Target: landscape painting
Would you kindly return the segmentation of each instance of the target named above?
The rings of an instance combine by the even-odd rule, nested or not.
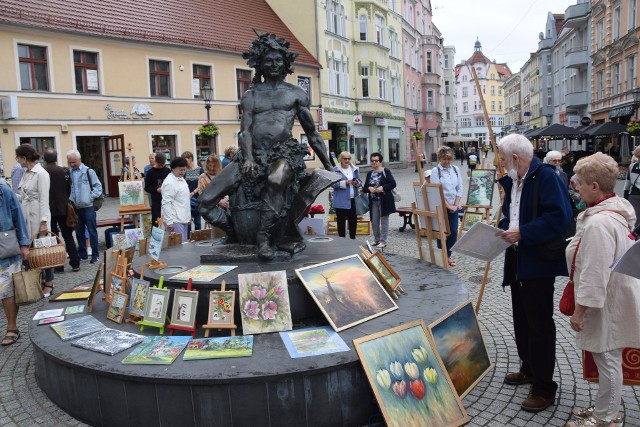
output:
[[[244,335],[284,331],[292,329],[292,322],[290,310],[286,270],[260,273],[238,274],[239,299],[241,316]]]
[[[91,315],[78,317],[50,326],[58,335],[64,341],[81,337],[106,328],[105,326]]]
[[[471,171],[471,175],[469,183],[468,195],[466,204],[469,206],[491,206],[496,170],[492,169],[476,169]]]
[[[170,365],[179,355],[187,345],[191,338],[190,336],[149,336],[127,356],[122,361],[123,364],[135,364]]]
[[[339,335],[329,327],[314,327],[279,333],[289,353],[292,358],[297,358],[320,355],[339,352],[349,351],[349,348]]]
[[[436,347],[459,396],[463,397],[491,370],[492,366],[478,323],[476,315],[471,302],[468,301],[429,326],[434,339]]]
[[[354,340],[354,344],[359,357],[388,427],[432,427],[459,426],[468,422],[469,418],[436,350],[432,338],[423,321],[419,320]]]
[[[253,335],[245,335],[243,336],[220,337],[212,338],[194,339],[190,341],[183,357],[183,361],[222,358],[247,357],[252,355],[253,345]]]
[[[336,332],[343,330],[397,309],[398,307],[357,254],[350,256],[294,270],[329,322]]]

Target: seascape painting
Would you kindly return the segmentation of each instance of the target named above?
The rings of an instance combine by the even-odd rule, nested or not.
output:
[[[290,310],[286,270],[260,273],[238,274],[239,300],[243,331],[244,335],[292,330],[292,322]]]
[[[329,322],[336,332],[343,330],[397,309],[397,306],[372,273],[357,254],[312,266],[296,269],[296,273]]]
[[[469,418],[451,382],[434,346],[432,338],[423,321],[420,320],[354,340],[355,347],[388,427],[451,427],[465,424]]]
[[[472,303],[468,301],[432,324],[430,328],[437,350],[440,355],[459,396],[464,397],[477,383],[483,377],[490,371],[492,367]]]
[[[192,339],[189,343],[183,357],[183,361],[222,358],[247,357],[252,355],[253,347],[253,335],[246,335],[244,336],[218,337],[212,338]]]

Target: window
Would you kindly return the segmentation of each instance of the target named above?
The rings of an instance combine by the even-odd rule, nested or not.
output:
[[[636,70],[636,64],[637,54],[627,58],[626,81],[626,90],[632,90],[635,86],[636,77],[635,79]]]
[[[361,15],[359,18],[359,40],[362,41],[366,41],[367,39],[367,19],[365,15]]]
[[[369,97],[369,67],[367,66],[362,66],[361,69],[362,91],[362,96],[366,98],[367,97]]]
[[[48,91],[49,89],[48,78],[47,47],[18,44],[18,49],[20,76],[22,90],[27,90]]]
[[[467,75],[463,75],[462,77],[462,81],[465,82],[468,80],[468,76]]]
[[[327,5],[327,30],[341,36],[345,36],[345,10],[343,5],[339,1],[335,0],[330,0]]]
[[[613,13],[613,36],[614,40],[616,40],[620,37],[621,29],[621,7],[619,4],[614,8]]]
[[[501,126],[500,127],[504,126],[505,123],[504,118],[503,116],[499,116],[497,119],[497,126]]]
[[[462,90],[462,97],[467,97],[468,95],[468,87],[463,87]]]
[[[613,64],[611,70],[612,90],[611,94],[616,95],[620,93],[620,62]]]
[[[498,111],[502,111],[503,107],[503,103],[502,101],[498,101]]]
[[[628,30],[632,30],[636,28],[637,22],[637,0],[629,0],[628,7]]]
[[[479,101],[474,101],[474,111],[476,111],[480,108],[479,105],[480,104]]]
[[[450,107],[445,107],[445,120],[449,121],[450,119],[451,121],[451,116]]]
[[[97,53],[93,52],[79,51],[75,50],[73,51],[74,63],[74,70],[76,93],[99,93],[99,85],[97,63]]]
[[[447,69],[449,68],[449,56],[448,54],[444,54],[444,68]]]
[[[428,51],[427,50],[426,57],[426,71],[429,73],[433,72],[432,69],[432,52]]]
[[[468,112],[468,102],[463,102],[463,112]]]
[[[433,90],[428,90],[427,93],[427,111],[429,112],[433,112],[435,111],[434,92]]]
[[[375,15],[374,20],[375,24],[376,38],[376,42],[380,45],[384,46],[385,44],[385,31],[386,31],[385,27],[386,27],[384,18],[378,15]]]
[[[167,164],[170,163],[170,160],[176,157],[176,135],[152,135],[152,151],[155,153],[161,153],[165,154],[166,158]]]
[[[245,92],[249,89],[252,79],[252,70],[236,69],[236,75],[237,95],[237,99],[240,100]]]
[[[486,86],[482,86],[482,93],[486,95]]]
[[[495,96],[495,86],[492,85],[490,88],[491,95],[494,96]]]
[[[460,126],[463,127],[471,127],[471,118],[461,118],[460,121]]]
[[[447,80],[446,79],[444,83],[445,85],[445,95],[449,95],[450,93],[450,82]]]
[[[150,97],[171,97],[170,88],[170,80],[171,76],[170,71],[170,62],[155,60],[149,60]]]
[[[378,92],[379,98],[384,100],[388,99],[387,90],[387,70],[379,68],[378,69]]]
[[[547,74],[551,74],[552,72],[552,68],[551,55],[549,54],[547,55],[546,56],[546,72]]]
[[[342,62],[341,60],[330,58],[328,65],[330,77],[330,94],[336,95],[347,96],[348,92],[347,87],[348,80],[347,67],[346,62]]]
[[[399,45],[397,32],[390,30],[389,34],[390,44],[390,55],[393,57],[398,58],[399,56],[398,51]]]
[[[602,100],[604,97],[604,71],[598,71],[596,74],[596,100]]]
[[[486,126],[484,118],[477,118],[476,121],[476,126],[481,127],[482,127]]]
[[[551,87],[547,87],[547,106],[549,107],[553,106],[553,88]]]
[[[501,96],[502,96],[503,93],[501,88],[499,88],[498,91],[498,95]]]
[[[495,101],[491,101],[491,110],[494,111],[495,111],[496,107],[496,103]]]
[[[412,86],[411,91],[411,108],[416,109],[417,109],[416,90],[415,82]]]
[[[600,49],[604,47],[604,20],[602,19],[597,22],[596,27],[596,43],[597,49]]]
[[[392,77],[391,78],[391,94],[392,98],[391,101],[394,105],[398,105],[400,103],[399,90],[399,84],[400,86],[399,78],[396,76]]]
[[[211,79],[212,74],[211,70],[211,66],[205,65],[193,64],[193,77],[192,92],[194,98],[201,98],[201,91],[205,84],[205,83],[211,88],[213,88],[212,80]]]
[[[44,154],[45,150],[51,148],[55,148],[54,137],[19,137],[20,144],[28,143],[32,145],[36,151],[40,156],[40,161],[43,166],[44,164]],[[16,186],[17,189],[17,183]]]

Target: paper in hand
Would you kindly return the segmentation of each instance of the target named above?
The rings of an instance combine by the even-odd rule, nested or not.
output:
[[[503,230],[478,221],[455,243],[451,249],[452,251],[478,259],[487,262],[491,261],[505,250],[510,244],[495,234]]]

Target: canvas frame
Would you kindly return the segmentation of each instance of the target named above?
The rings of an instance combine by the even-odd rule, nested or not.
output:
[[[418,320],[389,329],[381,331],[364,337],[358,338],[353,341],[355,349],[363,366],[367,378],[370,384],[387,425],[392,426],[407,426],[405,419],[400,422],[392,417],[380,392],[376,377],[377,370],[373,367],[369,366],[365,353],[366,349],[364,347],[369,342],[373,341],[417,327],[420,327],[425,336],[426,340],[434,355],[435,361],[428,358],[430,365],[437,364],[444,375],[446,382],[446,386],[449,390],[461,414],[461,418],[453,422],[441,425],[448,427],[456,427],[466,424],[470,419],[447,373],[445,366],[436,349],[434,340],[429,330],[423,320]]]
[[[112,296],[107,313],[107,319],[111,320],[119,324],[123,322],[125,316],[129,295],[125,293],[119,292],[113,292]],[[114,309],[118,311],[114,313],[111,311]]]
[[[401,278],[379,251],[374,251],[370,257],[366,257],[364,261],[374,272],[380,280],[383,285],[391,292],[394,292],[399,286],[401,282]],[[385,273],[385,269],[393,279],[391,282]]]
[[[145,204],[145,200],[144,181],[140,180],[127,180],[118,182],[119,192],[119,203],[121,207],[144,206]],[[138,190],[137,198],[133,198],[128,195],[126,187],[131,187],[132,190]]]
[[[466,307],[469,307],[474,319],[475,327],[477,327],[482,343],[482,347],[484,351],[484,355],[488,363],[488,367],[478,375],[478,377],[462,391],[459,395],[462,400],[493,368],[493,364],[490,357],[482,334],[480,329],[476,311],[474,309],[472,302],[468,300],[444,315],[428,326],[432,336],[434,336],[434,345],[437,345],[433,331],[435,329],[440,325],[448,321],[454,315]],[[449,368],[441,355],[440,348],[438,352],[449,373]]]
[[[375,318],[397,309],[398,307],[388,293],[380,283],[376,277],[369,269],[362,259],[357,254],[340,258],[309,266],[296,269],[294,270],[307,290],[327,320],[336,332],[338,332]],[[323,271],[330,266],[352,258],[357,259],[364,270],[372,280],[374,284],[384,295],[389,301],[391,306],[366,316],[355,321],[338,326],[327,311],[314,291],[311,284],[304,277],[303,272],[307,271],[316,270]]]
[[[103,276],[103,272],[105,267],[105,263],[101,263],[98,268],[95,275],[94,279],[87,302],[88,312],[91,313],[92,311],[96,296],[100,289],[101,280]]]
[[[130,315],[134,315],[139,317],[143,317],[147,294],[150,287],[150,282],[145,280],[136,278],[131,278],[131,288],[129,306],[128,310]],[[136,292],[141,287],[146,288],[144,292],[145,294],[142,303],[142,310],[134,307]]]
[[[174,292],[173,302],[170,325],[193,328],[195,324],[196,312],[199,291],[181,290],[176,289]],[[180,298],[185,298],[189,299],[189,315],[187,320],[182,319],[178,320]]]
[[[235,325],[234,314],[235,316],[235,300],[236,294],[234,290],[226,290],[224,291],[210,291],[210,295],[209,306],[207,317],[207,325]],[[230,317],[228,321],[227,320],[221,321],[213,319],[215,310],[217,306],[217,301],[219,296],[225,297],[224,296],[229,296],[230,312]]]
[[[496,171],[495,169],[476,169],[472,170],[469,182],[466,205],[484,207],[491,206],[494,190],[494,186]],[[472,183],[474,180],[478,180],[484,183],[485,187],[489,190],[486,198],[489,202],[488,204],[478,203],[472,203],[480,200],[480,196],[479,189],[475,189]]]
[[[145,303],[145,310],[143,318],[144,322],[152,322],[160,324],[165,324],[166,314],[168,310],[168,305],[170,294],[170,290],[166,288],[149,287],[147,294],[147,297]],[[159,316],[152,316],[151,314],[153,310],[150,303],[153,299],[153,296],[159,296],[162,300],[162,305],[161,312]]]
[[[484,213],[480,212],[469,212],[465,210],[462,221],[461,226],[461,231],[468,231],[474,224],[478,222],[482,222],[486,219]]]
[[[238,274],[238,297],[243,335],[268,333],[293,330],[293,323],[288,288],[287,271],[281,270],[253,273]],[[265,317],[264,305],[272,302],[277,306],[276,314],[271,318]],[[256,304],[258,311],[255,318],[251,316],[249,307],[252,303]],[[264,291],[266,295],[255,295],[252,289],[256,286]],[[276,292],[277,287],[281,287],[281,293]]]
[[[117,283],[116,281],[120,279],[120,292],[126,293],[127,285],[127,278],[112,272],[109,275],[109,280],[105,284],[105,299],[110,302],[112,298],[113,294],[116,290],[113,285]]]
[[[445,229],[445,234],[450,234],[450,228],[442,186],[441,184],[434,184],[428,183],[422,184],[414,181],[413,186],[417,210],[432,212],[436,213],[439,207],[442,212],[442,219]],[[420,229],[427,229],[426,221],[429,220],[431,225],[431,229],[433,233],[439,233],[440,229],[437,216],[427,218],[423,215],[417,215],[419,223]]]

